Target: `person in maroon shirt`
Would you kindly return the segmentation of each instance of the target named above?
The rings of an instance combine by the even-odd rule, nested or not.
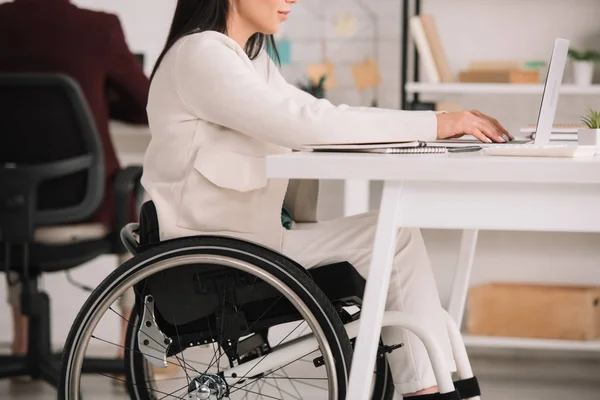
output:
[[[95,120],[103,147],[106,175],[105,195],[100,207],[88,222],[102,223],[108,231],[112,229],[115,210],[114,197],[114,181],[120,167],[109,132],[109,119],[115,119],[138,124],[147,124],[146,106],[149,88],[149,82],[138,59],[128,48],[120,22],[116,15],[79,8],[66,0],[16,0],[12,2],[0,5],[0,73],[63,73],[73,78],[81,87]],[[24,354],[27,349],[27,319],[20,312],[19,287],[9,287],[9,301],[13,309],[14,323],[14,337],[12,349],[14,354]],[[123,314],[129,314],[132,298],[122,302]]]

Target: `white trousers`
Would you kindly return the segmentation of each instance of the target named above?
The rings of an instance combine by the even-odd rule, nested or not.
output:
[[[456,371],[444,316],[430,262],[420,230],[416,229],[399,229],[396,248],[386,305],[386,311],[400,311],[413,314],[436,339],[443,349],[451,371]],[[345,261],[351,263],[364,278],[368,277],[378,215],[376,212],[311,224],[304,224],[301,228],[285,231],[283,241],[283,253],[308,269],[324,265]],[[397,392],[401,394],[413,393],[437,385],[425,347],[414,334],[402,328],[394,327],[387,327],[382,329],[382,339],[385,345],[405,344],[404,346],[387,355]]]

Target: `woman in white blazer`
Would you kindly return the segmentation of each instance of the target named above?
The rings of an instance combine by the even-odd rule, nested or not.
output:
[[[316,203],[301,202],[316,197],[302,194],[301,186],[288,189],[288,180],[266,179],[264,156],[289,152],[307,144],[378,142],[443,139],[469,133],[484,141],[504,142],[511,137],[495,120],[478,112],[437,114],[425,111],[404,111],[336,106],[325,100],[319,100],[287,83],[264,49],[298,0],[179,0],[168,40],[153,73],[147,110],[152,137],[144,162],[143,184],[157,208],[162,239],[204,234],[232,236],[260,243],[281,252],[308,268],[338,261],[349,261],[365,278],[368,273],[377,217],[375,213],[312,224],[300,230],[282,228],[281,209],[287,192],[291,210],[314,216]],[[453,359],[436,286],[422,237],[418,230],[402,229],[399,234],[386,309],[415,313],[436,337],[446,351],[449,366],[453,367]],[[407,397],[436,393],[435,380],[424,346],[411,333],[399,328],[386,328],[382,333],[385,343],[405,343],[404,347],[389,354],[389,360],[397,391]]]

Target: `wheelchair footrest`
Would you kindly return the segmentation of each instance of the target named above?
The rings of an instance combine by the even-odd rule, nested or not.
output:
[[[404,345],[405,344],[401,343],[400,344],[392,345],[389,346],[385,345],[379,347],[377,355],[379,357],[386,355],[384,354],[389,354],[391,353],[395,350],[404,346]]]
[[[471,378],[465,379],[454,382],[454,386],[459,393],[461,399],[467,399],[476,397],[481,396],[481,392],[477,377],[473,377]]]
[[[473,377],[471,378],[459,380],[454,382],[455,390],[454,392],[443,394],[436,393],[436,394],[425,395],[408,397],[407,399],[422,400],[459,400],[468,399],[481,396],[481,392],[477,377]]]

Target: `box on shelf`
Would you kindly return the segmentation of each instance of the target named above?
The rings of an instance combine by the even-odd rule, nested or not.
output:
[[[522,69],[524,65],[524,62],[517,60],[471,60],[469,63],[469,70],[492,70],[496,71],[501,70],[513,70]]]
[[[571,340],[592,340],[600,338],[600,287],[538,285],[503,283],[490,283],[470,288],[468,303],[467,329],[470,334],[476,335]]]
[[[459,112],[464,110],[460,103],[451,101],[441,101],[436,103],[435,107],[435,111],[455,112]]]
[[[526,83],[536,84],[540,82],[540,75],[539,71],[531,70],[494,70],[478,69],[480,70],[471,69],[462,71],[459,74],[459,81],[465,83],[517,83],[521,84]]]
[[[509,76],[510,83],[536,84],[540,83],[540,72],[535,70],[514,70],[510,72],[510,78]]]

